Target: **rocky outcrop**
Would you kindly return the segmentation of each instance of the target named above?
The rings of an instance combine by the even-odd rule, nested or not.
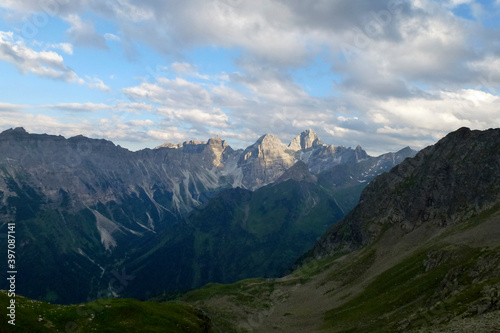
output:
[[[387,228],[395,226],[408,233],[424,225],[444,227],[468,220],[500,202],[500,129],[493,129],[485,131],[472,131],[467,128],[463,128],[451,133],[434,145],[422,150],[413,158],[406,159],[389,172],[379,176],[370,183],[362,193],[358,206],[320,239],[311,252],[313,256],[320,257],[334,253],[349,251],[374,242]]]
[[[306,150],[310,148],[312,148],[316,146],[320,146],[324,145],[321,141],[318,136],[313,130],[309,129],[303,132],[297,136],[297,137],[292,140],[288,147],[293,151]]]
[[[23,257],[19,270],[25,272],[19,282],[25,294],[35,298],[55,302],[68,302],[93,297],[113,279],[112,271],[134,256],[141,256],[136,262],[141,268],[150,258],[152,243],[162,248],[179,234],[172,232],[173,225],[185,228],[184,222],[190,212],[208,202],[221,191],[242,187],[255,190],[278,180],[283,186],[270,187],[276,207],[273,211],[283,213],[281,206],[286,189],[290,204],[299,210],[290,216],[307,217],[310,211],[318,215],[313,221],[326,229],[322,213],[316,211],[318,205],[324,205],[324,212],[335,207],[334,217],[344,213],[346,205],[336,197],[323,200],[318,198],[333,195],[328,183],[320,184],[315,182],[318,172],[333,165],[357,165],[372,158],[364,154],[361,148],[354,149],[323,145],[312,131],[307,131],[299,137],[300,150],[294,151],[284,144],[275,135],[265,135],[245,150],[234,150],[218,137],[212,138],[206,142],[190,141],[175,145],[166,144],[156,149],[148,149],[132,152],[105,140],[99,140],[78,136],[67,139],[61,136],[28,133],[21,128],[0,132],[0,233],[5,232],[8,221],[16,221],[16,229],[23,241],[19,245],[19,255]],[[257,214],[244,207],[236,213],[251,217],[266,213],[267,205],[262,203]],[[277,221],[276,216],[271,214],[269,227],[290,219],[286,217]],[[294,187],[287,180],[299,182],[298,191],[289,192]],[[161,274],[168,274],[169,267],[162,267]],[[178,247],[173,253],[177,253],[186,248]],[[324,194],[310,194],[314,189]],[[356,187],[354,200],[361,189]],[[186,265],[185,261],[177,261],[180,266]],[[65,267],[60,269],[45,269],[48,267]],[[157,267],[157,262],[152,262],[150,267]],[[74,281],[78,282],[78,288],[73,288]],[[256,223],[266,223],[257,218]],[[187,233],[188,241],[193,234]]]
[[[311,183],[317,182],[317,177],[310,172],[306,164],[302,161],[298,161],[291,167],[272,184],[276,185],[289,180],[293,180],[299,182],[303,181],[308,182],[313,182]]]
[[[281,142],[279,138],[271,134],[264,135],[255,143],[244,150],[237,164],[241,169],[243,174],[242,185],[247,188],[253,190],[273,182],[294,164],[294,156],[287,146]]]

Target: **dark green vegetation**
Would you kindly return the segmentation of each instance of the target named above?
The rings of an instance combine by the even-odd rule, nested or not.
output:
[[[116,296],[144,299],[161,294],[168,295],[214,282],[227,283],[250,277],[279,277],[333,224],[355,206],[362,190],[371,179],[414,153],[410,149],[371,158],[360,147],[354,149],[323,145],[317,139],[315,145],[299,148],[295,153],[275,137],[252,146],[252,158],[246,158],[241,150],[235,151],[219,138],[214,138],[205,143],[187,142],[174,147],[132,152],[104,140],[95,140],[79,136],[68,139],[58,136],[30,134],[20,127],[0,133],[0,233],[5,233],[8,222],[16,221],[16,251],[17,269],[23,272],[18,279],[19,292],[28,297],[53,303],[66,304]],[[235,187],[243,183],[241,176],[254,192]],[[311,174],[310,169],[330,173],[332,177]],[[6,248],[5,238],[0,238],[0,246]],[[0,288],[7,288],[6,281],[0,281]],[[306,130],[301,144],[311,132]]]
[[[439,227],[424,228],[406,235],[396,230],[386,230],[378,242],[351,253],[310,261],[290,275],[280,279],[245,280],[232,285],[209,285],[186,294],[182,299],[204,308],[218,326],[226,328],[225,332],[268,332],[272,330],[291,332],[418,332],[456,332],[458,328],[468,332],[492,332],[500,327],[500,231],[498,227],[500,212],[498,208],[486,216],[474,218],[446,229],[446,233]]]
[[[182,332],[205,333],[216,332],[213,328],[211,321],[202,311],[186,304],[145,302],[129,299],[103,299],[90,303],[74,305],[54,305],[17,296],[16,301],[16,316],[15,327],[7,323],[4,315],[1,321],[0,331],[5,333],[12,332],[134,332]],[[0,292],[0,305],[3,310],[8,306],[9,298],[5,292]]]
[[[271,184],[253,192],[242,189],[233,189],[224,191],[204,205],[190,214],[186,222],[168,230],[160,237],[161,241],[155,245],[148,244],[148,250],[138,251],[141,255],[135,259],[131,259],[129,266],[130,273],[136,276],[126,291],[131,290],[131,296],[138,297],[181,289],[189,289],[200,286],[209,281],[227,283],[251,277],[277,277],[282,275],[300,255],[307,251],[327,229],[330,221],[337,221],[343,217],[343,213],[328,190],[312,182],[288,180],[275,185]],[[161,286],[153,282],[162,279],[165,282]]]

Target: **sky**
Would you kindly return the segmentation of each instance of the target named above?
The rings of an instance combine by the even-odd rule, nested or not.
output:
[[[286,144],[305,129],[313,129],[325,143],[350,147],[360,145],[372,155],[398,150],[406,146],[419,149],[434,143],[449,132],[464,126],[474,129],[500,128],[500,0],[407,0],[141,0],[3,0],[0,4],[0,131],[23,126],[28,132],[72,136],[81,134],[93,138],[104,138],[131,150],[152,148],[166,142],[176,143],[194,139],[203,141],[218,135],[234,148],[245,148],[266,133],[275,134]]]

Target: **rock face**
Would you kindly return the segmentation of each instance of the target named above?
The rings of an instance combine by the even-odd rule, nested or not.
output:
[[[388,158],[387,156],[379,157],[370,157],[359,145],[354,149],[341,146],[336,147],[332,145],[323,144],[315,132],[309,129],[303,132],[295,138],[292,141],[288,146],[284,145],[276,136],[268,134],[261,137],[257,142],[246,149],[242,154],[238,162],[238,166],[241,171],[242,177],[241,185],[248,189],[254,190],[260,187],[276,181],[284,172],[298,161],[304,162],[311,173],[318,174],[339,165],[353,165],[361,161],[370,160],[365,164],[369,169],[369,166],[375,166],[381,158]],[[396,164],[385,163],[370,174],[377,175],[388,170]],[[408,149],[408,156],[413,156],[416,152],[410,149]],[[396,159],[392,162],[396,163]]]
[[[212,138],[206,142],[192,141],[133,152],[105,140],[97,140],[79,136],[66,139],[61,136],[30,134],[20,127],[0,133],[0,233],[5,231],[6,222],[15,221],[18,234],[23,240],[18,249],[23,258],[19,270],[25,272],[18,281],[25,295],[35,298],[64,303],[84,300],[107,288],[115,270],[121,270],[123,263],[141,249],[148,253],[148,245],[155,244],[168,247],[162,240],[171,239],[168,233],[196,208],[201,207],[222,191],[240,187],[254,191],[279,180],[278,185],[289,181],[303,183],[299,188],[308,190],[300,191],[304,204],[295,214],[302,218],[307,210],[314,206],[320,197],[331,196],[321,202],[335,201],[334,209],[342,215],[357,202],[360,191],[375,174],[386,171],[401,160],[388,158],[383,168],[372,168],[368,176],[362,174],[368,167],[379,163],[380,157],[370,157],[360,147],[353,149],[322,144],[313,131],[305,131],[288,147],[275,136],[266,134],[245,150],[234,150],[218,137]],[[322,177],[322,171],[341,167],[349,181],[336,177],[335,183],[329,181],[330,177]],[[265,212],[267,206],[254,204],[259,209],[266,218],[258,223],[281,223]],[[334,189],[348,189],[349,196],[339,193]],[[325,227],[323,221],[314,220],[315,225]],[[140,265],[146,263],[148,258],[134,261]],[[315,196],[307,194],[313,189],[319,193]],[[272,212],[283,213],[278,206]],[[291,195],[277,191],[275,195]],[[317,236],[317,227],[312,234]],[[52,270],[46,267],[59,267]]]
[[[387,227],[395,226],[408,233],[423,225],[445,227],[471,218],[499,203],[500,197],[500,128],[486,131],[472,131],[467,128],[462,128],[445,137],[436,144],[421,151],[413,158],[407,159],[387,173],[380,175],[368,185],[362,194],[358,206],[321,238],[311,252],[316,258],[334,253],[349,251],[374,242]]]
[[[302,161],[298,161],[274,182],[274,185],[276,185],[291,179],[292,180],[299,182],[303,181],[308,182],[313,182],[311,183],[317,182],[317,177],[312,174],[309,170],[306,164]]]
[[[80,136],[68,139],[58,136],[31,134],[20,128],[5,131],[0,134],[0,152],[1,159],[0,180],[1,202],[4,207],[0,221],[6,221],[19,214],[9,202],[9,198],[21,197],[25,191],[32,191],[44,197],[43,207],[58,207],[62,204],[73,212],[88,207],[113,204],[121,205],[131,200],[151,208],[147,213],[135,214],[133,220],[123,212],[132,231],[137,227],[154,231],[157,224],[166,218],[182,215],[204,202],[215,193],[226,188],[242,187],[253,190],[274,182],[298,161],[302,161],[313,175],[340,165],[347,165],[356,170],[347,175],[360,183],[366,182],[379,173],[386,171],[402,160],[384,156],[383,167],[379,167],[382,159],[368,156],[359,146],[355,149],[324,145],[312,130],[304,131],[287,146],[274,135],[264,135],[254,144],[243,150],[234,150],[218,137],[212,138],[205,142],[189,141],[175,145],[167,144],[154,150],[146,149],[136,152],[131,152],[105,140],[95,140]],[[375,164],[368,173],[353,167],[358,164],[368,169]],[[414,151],[409,150],[408,157]]]
[[[294,154],[275,135],[267,134],[258,139],[256,143],[248,147],[242,154],[237,164],[241,169],[243,173],[242,185],[247,188],[253,190],[270,183],[275,180],[294,164]]]
[[[304,252],[308,250],[327,229],[329,225],[326,221],[336,221],[345,216],[330,192],[315,182],[315,176],[310,173],[303,162],[299,162],[284,173],[291,176],[253,191],[239,188],[224,190],[205,204],[195,209],[186,219],[187,223],[180,223],[163,233],[153,242],[149,242],[146,248],[137,251],[138,254],[148,253],[148,256],[131,256],[128,272],[136,277],[122,294],[125,297],[143,297],[148,294],[156,295],[166,291],[187,290],[200,287],[210,282],[230,283],[251,277],[277,277],[282,275]]]
[[[305,150],[312,148],[316,146],[320,146],[324,145],[314,131],[310,129],[308,129],[293,139],[289,145],[289,148],[294,151]]]

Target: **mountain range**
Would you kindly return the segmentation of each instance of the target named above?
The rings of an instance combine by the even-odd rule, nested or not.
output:
[[[362,190],[373,178],[416,153],[409,148],[375,157],[370,156],[359,146],[354,149],[323,144],[312,130],[303,131],[287,146],[275,136],[267,133],[246,149],[235,150],[217,136],[205,142],[189,141],[175,145],[168,143],[156,148],[132,152],[105,140],[99,140],[78,136],[67,139],[60,136],[27,133],[22,127],[0,132],[0,232],[5,231],[7,222],[15,221],[20,242],[19,247],[19,286],[21,294],[36,299],[60,303],[71,303],[98,298],[104,295],[144,297],[195,288],[209,282],[233,282],[243,278],[262,276],[278,276],[288,269],[298,257],[308,250],[325,231],[355,206]],[[128,282],[125,289],[110,285],[118,273],[136,277]]]
[[[210,283],[175,297],[175,301],[164,301],[175,296],[163,294],[144,302],[130,299],[107,299],[76,305],[60,306],[18,297],[20,323],[32,332],[56,332],[70,327],[87,331],[127,331],[220,332],[406,332],[414,333],[497,332],[500,326],[500,129],[477,131],[461,128],[370,181],[360,196],[359,203],[339,221],[331,225],[315,244],[290,267],[289,273],[278,278],[251,278],[228,284]],[[356,168],[340,167],[338,179],[327,173],[313,174],[305,162],[297,162],[274,182],[253,192],[242,188],[224,190],[191,212],[184,226],[190,227],[196,238],[205,233],[205,239],[198,243],[208,255],[206,260],[215,260],[209,251],[222,251],[213,245],[233,235],[241,242],[237,227],[262,235],[272,234],[274,229],[251,221],[244,207],[257,205],[261,214],[274,211],[265,203],[283,197],[281,206],[293,207],[296,200],[303,203],[315,202],[320,195],[317,186],[325,176],[326,185],[349,186],[352,181],[342,182],[342,174],[357,173]],[[288,208],[286,220],[274,216],[274,220],[285,221],[284,229],[294,230],[301,225],[290,216],[304,210]],[[219,219],[213,215],[221,215],[222,226],[212,234],[209,229]],[[0,291],[0,303],[3,307],[8,301],[6,294]],[[311,206],[319,218],[324,210],[317,205]],[[128,286],[129,276],[121,274],[122,282]],[[1,324],[6,332],[16,331],[11,327]],[[173,256],[160,255],[155,261],[159,261]],[[280,194],[288,190],[296,194],[289,196]],[[311,200],[300,200],[300,193]],[[325,205],[335,209],[341,205]],[[235,248],[229,249],[238,258]],[[324,220],[333,219],[325,214]],[[181,233],[180,244],[185,235]],[[157,279],[166,279],[160,274]]]
[[[305,255],[297,261],[291,274],[278,279],[251,279],[228,285],[211,284],[183,295],[181,299],[195,306],[203,307],[214,319],[214,323],[226,331],[247,332],[421,332],[497,332],[500,328],[500,156],[500,129],[477,131],[461,128],[421,151],[413,158],[409,158],[372,181],[363,192],[358,205],[341,220],[332,226]]]

